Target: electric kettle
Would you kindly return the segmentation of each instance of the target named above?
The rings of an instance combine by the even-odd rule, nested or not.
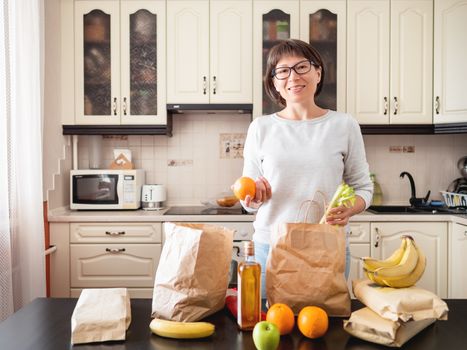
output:
[[[142,198],[141,196],[142,204],[142,209],[147,210],[158,210],[163,209],[167,197],[166,190],[165,186],[161,184],[146,184],[148,185],[143,185],[142,190]]]

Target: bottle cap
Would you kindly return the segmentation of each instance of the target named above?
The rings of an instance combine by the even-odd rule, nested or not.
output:
[[[245,241],[244,244],[244,248],[245,256],[254,256],[254,241],[250,240],[252,241]]]

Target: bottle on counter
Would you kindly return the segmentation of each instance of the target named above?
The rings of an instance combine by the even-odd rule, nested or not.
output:
[[[373,183],[374,187],[372,202],[372,205],[382,205],[383,199],[383,195],[382,190],[380,185],[376,180],[376,176],[374,173],[370,173],[370,178]]]
[[[246,241],[244,243],[245,261],[239,263],[238,268],[238,290],[237,321],[238,325],[241,330],[252,330],[256,324],[261,321],[261,265],[255,261],[254,252],[254,241]]]

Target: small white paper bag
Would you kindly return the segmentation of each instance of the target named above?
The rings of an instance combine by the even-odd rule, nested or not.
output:
[[[131,322],[131,311],[129,294],[126,288],[109,288],[105,289],[84,289],[81,294],[78,300],[72,315],[71,324],[72,332],[72,344],[77,344],[95,342],[124,340],[127,329]]]

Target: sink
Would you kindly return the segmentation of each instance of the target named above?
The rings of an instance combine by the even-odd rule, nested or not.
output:
[[[406,214],[404,213],[411,214],[441,214],[450,213],[449,209],[433,207],[422,207],[400,206],[371,206],[366,210],[371,213],[382,214]]]
[[[393,214],[406,213],[418,213],[420,212],[416,209],[409,206],[371,206],[366,210],[373,213],[383,213],[388,214],[395,213]]]

